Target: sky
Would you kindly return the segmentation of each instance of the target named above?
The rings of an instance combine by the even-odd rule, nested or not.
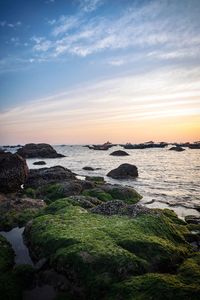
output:
[[[19,144],[45,142],[52,144],[69,144],[102,143],[108,140],[114,143],[157,141],[175,141],[179,142],[200,140],[200,0],[194,0],[28,0],[0,0],[0,144]]]

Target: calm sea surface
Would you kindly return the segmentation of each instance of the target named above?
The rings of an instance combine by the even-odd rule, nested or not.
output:
[[[133,187],[143,196],[142,203],[149,207],[169,208],[172,209],[181,217],[188,215],[195,215],[200,216],[200,212],[194,208],[200,207],[200,150],[187,149],[183,152],[168,151],[169,148],[157,149],[126,150],[131,156],[121,157],[110,156],[109,154],[114,151],[122,148],[119,146],[113,147],[107,151],[96,151],[80,146],[53,146],[58,152],[64,154],[66,158],[50,159],[44,159],[47,167],[58,165],[68,168],[77,174],[83,176],[91,175],[104,176],[107,182],[127,185]],[[130,163],[138,166],[139,178],[132,180],[114,180],[105,175],[112,169],[118,167],[121,163]],[[39,159],[28,159],[27,162],[30,168],[38,168],[42,166],[34,166],[33,163]],[[85,166],[90,166],[94,168],[101,168],[100,170],[90,171],[81,170]]]

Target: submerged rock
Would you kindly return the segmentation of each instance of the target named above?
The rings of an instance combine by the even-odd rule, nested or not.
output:
[[[122,150],[118,150],[113,152],[109,155],[114,156],[128,156],[130,155],[126,152]]]
[[[95,169],[89,166],[85,166],[84,168],[83,166],[83,170],[91,171],[95,171],[93,170]]]
[[[126,179],[138,177],[138,170],[136,166],[135,165],[127,164],[129,163],[125,163],[123,164],[122,164],[117,168],[110,171],[107,175],[109,177],[111,177],[115,179]]]
[[[60,154],[58,154],[54,148],[51,145],[43,143],[38,144],[30,143],[31,144],[27,144],[21,148],[17,150],[17,153],[21,156],[25,158],[54,158],[65,157],[64,155]]]
[[[37,161],[32,164],[34,165],[46,165],[46,162],[44,161]]]
[[[28,167],[25,160],[17,154],[13,154],[9,152],[5,153],[0,153],[0,192],[6,193],[13,192],[17,191],[21,189],[21,185],[24,184],[24,183],[28,176]]]

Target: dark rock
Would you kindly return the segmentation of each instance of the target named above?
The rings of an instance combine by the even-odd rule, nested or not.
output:
[[[69,196],[67,200],[76,205],[78,205],[86,209],[95,207],[96,206],[102,203],[103,202],[98,199],[94,197],[80,195],[76,195],[74,196]]]
[[[126,205],[123,201],[119,200],[112,200],[107,202],[106,202],[99,205],[89,210],[92,211],[90,212],[106,215],[115,215],[120,213],[121,211]]]
[[[106,215],[126,215],[130,217],[135,217],[140,214],[145,214],[154,213],[154,210],[152,210],[139,204],[136,204],[128,205],[122,201],[118,200],[114,200],[104,203],[101,204],[89,210],[92,211],[90,212]]]
[[[186,150],[179,146],[174,146],[169,149],[170,150],[180,152],[181,152]]]
[[[138,170],[136,166],[135,165],[127,164],[129,163],[124,163],[117,168],[110,171],[107,175],[109,177],[111,177],[115,179],[125,179],[138,177]]]
[[[4,193],[14,192],[20,190],[22,183],[23,185],[28,176],[28,168],[26,162],[23,158],[16,154],[12,154],[8,152],[9,153],[0,153],[0,191]]]
[[[189,224],[200,224],[200,217],[193,215],[189,215],[185,217],[185,221]]]
[[[61,166],[54,166],[56,167],[45,168],[35,169],[31,169],[27,180],[25,184],[26,187],[38,188],[38,187],[43,185],[52,183],[56,183],[69,180],[75,180],[76,178],[74,174],[68,169]]]
[[[126,152],[122,150],[118,150],[113,152],[109,155],[116,156],[128,156],[130,155]]]
[[[25,158],[40,158],[38,157],[45,158],[52,158],[65,157],[64,155],[60,154],[58,154],[54,148],[51,145],[43,143],[38,144],[30,143],[31,144],[27,144],[21,148],[17,150],[17,153],[21,156]]]
[[[44,161],[37,161],[32,164],[34,165],[45,165],[47,163]]]
[[[86,180],[91,181],[97,183],[105,183],[104,177],[98,176],[86,176]]]
[[[82,170],[93,171],[94,171],[94,168],[87,166],[86,166],[82,168],[84,169]]]

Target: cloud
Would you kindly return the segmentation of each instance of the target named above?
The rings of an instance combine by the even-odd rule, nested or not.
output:
[[[5,21],[1,21],[0,24],[1,27],[14,28],[14,29],[21,26],[22,24],[22,22],[20,21],[14,22],[16,23],[11,23],[4,20]]]
[[[153,118],[168,119],[171,117],[192,116],[196,116],[200,114],[200,93],[198,89],[200,81],[198,76],[200,69],[198,68],[192,70],[179,68],[181,69],[163,69],[139,75],[128,74],[123,76],[91,83],[84,86],[82,85],[64,93],[35,101],[26,105],[20,106],[1,113],[1,127],[5,132],[10,131],[15,127],[26,132],[26,127],[30,125],[33,131],[45,124],[56,124],[58,130],[64,126],[69,126],[76,127],[82,124],[91,124],[99,123],[102,125],[108,122],[111,124],[115,122],[119,122],[123,123],[128,121],[132,122],[145,120],[149,120]]]
[[[122,50],[128,49],[134,53],[147,49],[148,53],[150,48],[155,49],[162,48],[162,53],[159,54],[159,59],[176,58],[179,51],[179,57],[188,56],[189,53],[196,53],[200,46],[200,37],[198,29],[197,31],[198,20],[193,17],[193,11],[187,15],[187,11],[177,11],[176,3],[172,1],[151,1],[139,7],[132,5],[117,13],[111,17],[103,17],[99,15],[90,17],[90,16],[78,13],[72,16],[61,16],[60,18],[49,21],[51,25],[51,30],[47,39],[43,40],[44,46],[39,47],[34,45],[33,50],[40,52],[49,51],[50,47],[52,57],[68,54],[84,57],[97,53],[105,51]],[[102,1],[86,1],[81,1],[82,4],[92,8],[100,4]],[[188,1],[183,1],[184,5]]]
[[[85,12],[90,12],[94,11],[101,6],[104,2],[103,0],[79,0],[80,5],[80,9],[84,11]]]

